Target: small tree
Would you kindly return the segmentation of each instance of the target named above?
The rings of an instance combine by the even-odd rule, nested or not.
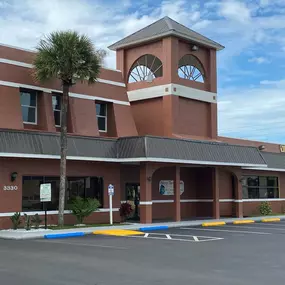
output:
[[[268,215],[272,214],[272,210],[271,206],[269,202],[262,202],[259,207],[260,214],[265,216]]]
[[[37,49],[37,54],[34,63],[35,68],[34,73],[36,80],[43,83],[52,79],[58,79],[61,81],[63,94],[62,93],[61,116],[60,122],[61,124],[60,147],[61,162],[60,160],[60,181],[58,222],[61,227],[64,223],[65,189],[66,191],[66,166],[67,144],[67,115],[69,91],[72,85],[75,85],[78,80],[82,81],[86,81],[90,84],[95,83],[100,71],[101,63],[105,55],[104,50],[95,50],[91,40],[84,35],[80,35],[74,31],[53,32],[47,37],[39,42]]]
[[[72,212],[72,213],[76,218],[78,224],[82,224],[85,218],[89,216],[95,211],[99,208],[100,204],[98,200],[96,199],[88,198],[84,199],[84,198],[78,196],[73,199],[70,205],[70,209]]]
[[[17,212],[12,216],[10,218],[13,224],[13,229],[16,230],[17,230],[19,226],[21,223],[21,213],[19,212]]]

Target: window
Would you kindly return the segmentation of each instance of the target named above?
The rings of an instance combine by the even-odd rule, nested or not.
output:
[[[21,106],[22,112],[23,122],[27,124],[37,124],[37,91],[34,90],[20,89],[20,96]]]
[[[55,125],[56,127],[60,127],[61,125],[61,95],[52,95],[52,101],[54,117]]]
[[[277,177],[269,176],[270,177],[264,176],[244,176],[243,179],[244,179],[243,188],[243,199],[262,199],[279,198],[279,194],[278,179]]]
[[[44,183],[50,183],[52,191],[51,194],[51,202],[46,202],[47,210],[58,210],[60,181],[59,177],[32,176],[23,176],[22,199],[22,211],[43,211],[43,203],[40,202],[40,185]],[[103,199],[104,193],[103,182],[103,178],[99,177],[68,177],[67,180],[66,203],[68,203],[73,197],[79,196],[85,198],[96,198],[100,203],[101,207],[103,207]]]
[[[96,113],[98,128],[100,132],[107,132],[107,104],[105,103],[96,103]]]

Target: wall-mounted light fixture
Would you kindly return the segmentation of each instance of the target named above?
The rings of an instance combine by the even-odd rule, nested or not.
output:
[[[195,45],[194,44],[191,48],[192,51],[198,51],[199,49],[199,47]]]
[[[148,176],[147,179],[149,182],[153,179],[152,178],[151,176]]]
[[[243,186],[247,185],[246,184],[246,178],[245,177],[241,177],[239,180],[239,181],[242,185]]]
[[[264,150],[265,148],[265,146],[263,145],[261,145],[257,148],[260,150]]]
[[[10,178],[12,183],[13,182],[16,180],[18,173],[16,172],[12,172]]]

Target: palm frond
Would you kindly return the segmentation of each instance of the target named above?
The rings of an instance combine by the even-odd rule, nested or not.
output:
[[[71,85],[75,81],[80,80],[82,81],[88,79],[88,83],[94,83],[99,75],[102,62],[106,54],[105,50],[96,50],[91,40],[85,35],[80,35],[74,31],[61,31],[57,32],[54,32],[42,39],[37,47],[38,52],[34,61],[34,75],[37,81],[44,82],[54,78],[58,78],[62,81]]]

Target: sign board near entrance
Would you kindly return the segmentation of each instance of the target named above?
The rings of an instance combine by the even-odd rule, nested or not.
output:
[[[159,193],[162,195],[174,195],[174,181],[172,180],[161,180],[159,183]],[[181,179],[180,184],[180,196],[184,191],[184,183]]]
[[[111,184],[109,184],[108,189],[108,194],[109,196],[113,196],[114,194],[114,186]]]
[[[40,187],[40,201],[43,202],[50,202],[51,200],[51,184],[41,184]]]

